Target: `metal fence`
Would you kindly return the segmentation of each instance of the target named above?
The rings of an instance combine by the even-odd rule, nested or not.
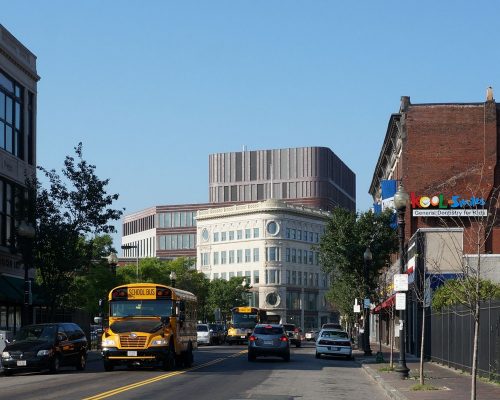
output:
[[[474,320],[469,310],[462,306],[455,306],[441,311],[428,314],[426,321],[428,325],[425,350],[426,356],[433,360],[448,366],[466,371],[471,372],[473,348],[474,328]],[[478,374],[496,381],[500,381],[500,301],[496,300],[482,303],[480,314],[478,353]]]

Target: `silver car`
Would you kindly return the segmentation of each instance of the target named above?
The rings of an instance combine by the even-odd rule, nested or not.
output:
[[[322,329],[319,333],[316,342],[316,358],[320,358],[322,354],[323,355],[334,355],[343,356],[349,359],[352,357],[352,349],[351,340],[347,332],[334,329]]]
[[[290,361],[290,342],[282,325],[274,324],[257,324],[248,340],[248,361],[255,361],[256,357],[261,356],[273,356],[282,357],[286,362]]]

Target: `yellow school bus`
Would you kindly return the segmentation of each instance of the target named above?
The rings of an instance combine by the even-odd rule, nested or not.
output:
[[[135,283],[116,287],[110,291],[108,298],[109,302],[109,314],[108,327],[104,330],[101,343],[104,369],[109,372],[117,365],[140,366],[159,366],[167,371],[177,367],[190,367],[193,362],[193,350],[197,347],[196,314],[196,296],[189,292],[175,288],[153,283]]]
[[[254,307],[233,307],[231,310],[231,317],[228,328],[228,332],[226,340],[229,344],[246,342],[256,324],[267,322],[267,315],[265,310]]]

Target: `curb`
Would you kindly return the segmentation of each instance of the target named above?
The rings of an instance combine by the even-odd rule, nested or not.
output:
[[[369,367],[367,365],[363,364],[363,360],[355,360],[362,368],[369,377],[374,381],[382,388],[386,395],[390,398],[394,400],[407,400],[409,399],[396,389],[387,383],[384,379],[380,377],[377,372],[373,370]]]

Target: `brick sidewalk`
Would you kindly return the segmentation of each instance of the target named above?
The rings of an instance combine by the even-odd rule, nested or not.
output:
[[[406,364],[410,371],[409,379],[401,380],[397,372],[390,372],[380,371],[380,369],[389,366],[389,350],[383,347],[384,363],[376,363],[375,354],[379,346],[373,343],[372,348],[374,356],[365,357],[362,351],[357,350],[353,351],[356,360],[363,368],[385,391],[390,398],[398,400],[466,400],[470,399],[471,376],[466,373],[445,367],[433,362],[425,362],[424,367],[425,384],[439,388],[439,390],[423,391],[414,391],[409,388],[419,383],[419,359],[413,356],[407,356]],[[483,382],[477,379],[477,400],[500,400],[500,384]],[[396,366],[399,353],[397,350],[393,357]]]

